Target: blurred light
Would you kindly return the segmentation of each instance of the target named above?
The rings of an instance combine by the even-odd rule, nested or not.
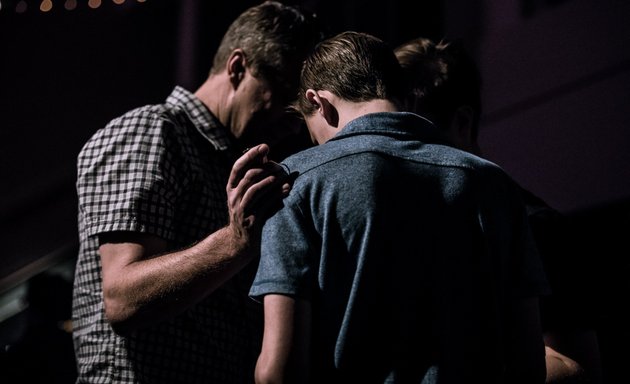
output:
[[[23,13],[27,11],[28,6],[25,0],[20,0],[16,5],[15,11],[18,13]]]
[[[75,0],[66,0],[64,6],[66,10],[72,10],[76,9],[77,5],[77,1]]]
[[[101,0],[89,0],[88,3],[89,7],[94,9],[100,7],[101,3]]]
[[[0,0],[0,10],[2,10],[2,3]]]
[[[40,10],[43,12],[47,12],[51,10],[53,6],[52,0],[43,0],[40,5]]]
[[[113,0],[114,3],[119,5],[124,3],[126,1],[124,0]]]
[[[147,0],[136,0],[140,3],[142,3],[146,1]]]

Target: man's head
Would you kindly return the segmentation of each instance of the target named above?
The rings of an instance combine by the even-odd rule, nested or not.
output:
[[[221,81],[221,93],[224,97],[218,102],[207,102],[220,121],[230,128],[236,137],[247,144],[273,140],[276,133],[268,131],[283,114],[288,106],[295,98],[301,64],[306,56],[322,38],[323,34],[314,16],[298,9],[275,1],[267,1],[246,10],[229,26],[214,57],[210,77],[226,79]],[[216,82],[205,91],[198,92],[208,98],[208,93],[216,92]]]
[[[397,47],[394,52],[403,69],[411,90],[405,103],[407,109],[428,118],[444,131],[451,145],[470,152],[480,154],[477,142],[479,119],[481,112],[481,99],[480,95],[481,83],[480,73],[474,61],[465,50],[460,42],[445,42],[435,43],[429,39],[423,38],[418,38],[409,41]]]
[[[302,71],[297,101],[294,104],[294,108],[304,116],[312,136],[314,140],[320,143],[325,142],[330,135],[316,136],[313,117],[320,114],[324,119],[319,122],[336,128],[342,128],[346,120],[339,116],[341,112],[368,105],[381,107],[387,105],[386,109],[390,109],[405,96],[401,69],[391,49],[385,42],[369,34],[347,31],[326,40],[319,44],[305,62]]]

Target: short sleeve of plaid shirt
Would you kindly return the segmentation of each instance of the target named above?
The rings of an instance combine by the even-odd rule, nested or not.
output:
[[[151,233],[171,241],[175,236],[172,231],[175,212],[175,204],[186,180],[185,162],[180,159],[178,140],[172,123],[156,107],[132,111],[114,120],[105,128],[96,133],[92,139],[85,145],[78,158],[77,189],[80,203],[79,208],[85,220],[85,229],[88,236],[110,231],[135,231]]]

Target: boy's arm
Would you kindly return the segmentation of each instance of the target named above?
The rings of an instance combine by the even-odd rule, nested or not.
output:
[[[311,322],[311,306],[310,302],[279,294],[269,294],[264,297],[264,332],[262,350],[257,363],[255,373],[256,383],[309,383]]]

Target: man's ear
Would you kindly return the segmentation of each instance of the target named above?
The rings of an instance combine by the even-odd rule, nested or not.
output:
[[[306,92],[306,99],[311,103],[312,103],[316,110],[316,113],[319,113],[326,121],[330,126],[337,128],[339,123],[339,119],[338,112],[334,105],[330,101],[327,92],[318,92],[312,89],[308,89]]]
[[[233,50],[228,59],[226,65],[227,72],[231,83],[234,88],[238,87],[238,86],[244,77],[246,69],[246,59],[244,53],[240,48]]]

